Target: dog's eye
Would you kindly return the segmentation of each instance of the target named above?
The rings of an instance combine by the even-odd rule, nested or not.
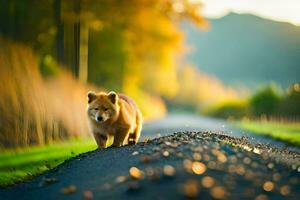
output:
[[[108,108],[104,108],[104,111],[108,111]]]
[[[94,110],[98,111],[100,109],[98,108],[94,108]]]

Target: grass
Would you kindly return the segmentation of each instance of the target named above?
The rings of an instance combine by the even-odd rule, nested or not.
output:
[[[271,137],[300,147],[300,123],[285,122],[267,121],[242,121],[240,122],[236,122],[235,125],[242,129],[250,131],[254,133]]]
[[[34,147],[30,147],[22,149],[16,150],[7,150],[0,152],[0,187],[12,185],[18,182],[26,180],[34,176],[42,173],[57,166],[66,160],[79,154],[85,152],[93,150],[96,148],[95,142],[91,139],[87,140],[74,140],[57,143],[51,145]]]

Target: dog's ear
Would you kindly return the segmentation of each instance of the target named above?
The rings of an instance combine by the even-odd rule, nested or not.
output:
[[[96,100],[96,93],[92,91],[89,91],[87,94],[88,99],[88,103],[91,103],[95,98]]]
[[[118,96],[116,92],[112,91],[108,93],[108,97],[113,104],[116,104],[118,101]]]

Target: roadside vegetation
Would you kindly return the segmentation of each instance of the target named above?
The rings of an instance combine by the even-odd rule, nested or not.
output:
[[[263,135],[277,139],[288,143],[300,147],[300,123],[298,122],[291,122],[269,121],[256,121],[242,120],[244,121],[235,122],[234,124],[238,127],[245,130],[249,131],[253,133]]]
[[[96,143],[91,139],[84,140],[74,140],[61,142],[47,145],[43,146],[35,146],[24,148],[8,150],[1,151],[0,156],[0,187],[12,185],[18,182],[23,181],[29,179],[34,176],[42,173],[57,166],[66,160],[72,157],[76,156],[81,153],[90,151],[96,149]]]
[[[274,84],[272,84],[262,87],[256,91],[248,97],[243,99],[237,99],[233,101],[226,101],[209,109],[205,114],[215,117],[230,119],[240,119],[246,117],[252,119],[268,118],[274,120],[279,119],[277,120],[287,119],[290,121],[295,121],[299,120],[300,112],[300,87],[299,82],[291,85],[285,90]]]
[[[206,114],[215,117],[227,119],[234,122],[236,126],[254,133],[269,136],[295,145],[300,146],[300,123],[299,119],[300,113],[300,87],[298,83],[296,83],[284,90],[273,84],[261,88],[251,96],[245,99],[236,101],[230,101],[219,105],[209,110]]]

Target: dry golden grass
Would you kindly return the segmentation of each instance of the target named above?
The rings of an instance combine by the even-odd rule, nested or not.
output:
[[[84,136],[88,136],[88,131],[85,111],[87,86],[76,81],[70,74],[63,72],[54,79],[44,80],[40,73],[37,61],[31,48],[9,41],[0,38],[0,94],[0,147],[8,147],[25,146],[35,144],[40,145],[54,141],[73,137]]]

